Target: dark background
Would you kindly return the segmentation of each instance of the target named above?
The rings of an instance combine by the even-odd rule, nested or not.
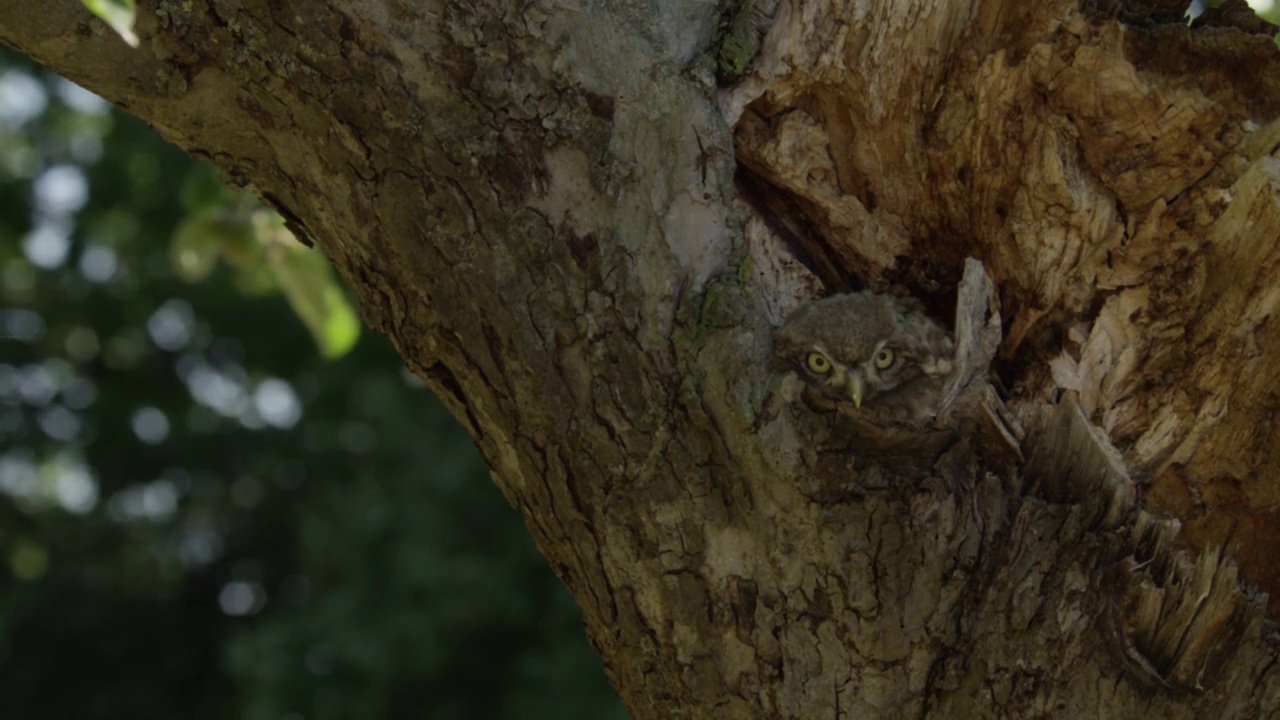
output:
[[[237,264],[235,244],[256,240],[242,232],[212,239],[207,276],[179,276],[174,233],[193,216],[231,218],[229,226],[263,216],[255,201],[219,188],[214,172],[164,143],[141,123],[20,57],[0,51],[0,716],[12,718],[238,718],[284,720],[331,718],[626,718],[581,630],[577,608],[536,551],[518,516],[492,484],[470,441],[382,338],[365,330],[349,354],[326,360],[298,311],[263,268],[261,248]]]

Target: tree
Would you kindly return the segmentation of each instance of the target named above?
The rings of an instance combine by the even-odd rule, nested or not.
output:
[[[296,234],[320,246],[358,294],[367,323],[386,334],[474,437],[497,481],[583,609],[588,632],[634,717],[1258,717],[1278,710],[1273,644],[1261,634],[1263,603],[1216,548],[1185,561],[1159,509],[1188,518],[1187,548],[1225,546],[1253,583],[1270,588],[1268,512],[1277,457],[1270,276],[1276,222],[1274,42],[1225,10],[1186,28],[1165,2],[917,3],[900,9],[834,0],[719,5],[696,2],[505,5],[497,2],[156,3],[139,8],[140,50],[131,50],[69,2],[0,8],[0,38],[133,112],[279,209]],[[861,285],[910,291],[945,316],[966,256],[982,258],[996,283],[1005,324],[998,369],[1029,432],[1016,473],[993,472],[971,455],[951,454],[930,483],[863,471],[839,442],[839,419],[802,410],[766,417],[771,329],[800,297]]]

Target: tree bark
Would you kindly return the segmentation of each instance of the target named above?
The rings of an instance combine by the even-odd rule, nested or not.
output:
[[[1224,21],[1191,29],[1137,3],[1015,2],[796,0],[748,3],[746,20],[708,0],[553,2],[350,0],[140,2],[141,49],[132,51],[72,1],[0,4],[0,39],[137,114],[192,154],[212,160],[232,183],[251,187],[330,257],[358,294],[368,324],[385,333],[472,434],[498,482],[582,607],[588,633],[635,718],[1280,717],[1276,654],[1257,587],[1278,587],[1280,438],[1271,418],[1279,405],[1280,335],[1270,316],[1277,301],[1280,63],[1272,38]],[[1005,326],[997,369],[1027,430],[1024,464],[994,467],[966,441],[947,450],[925,478],[896,476],[850,452],[842,417],[793,406],[771,416],[770,332],[794,306],[823,292],[866,287],[918,296],[941,318],[953,311],[963,258],[980,257],[997,286]],[[760,54],[718,87],[716,50],[728,25],[760,34]]]

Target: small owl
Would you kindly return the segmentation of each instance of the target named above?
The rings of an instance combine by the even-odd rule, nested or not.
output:
[[[776,332],[774,346],[776,359],[793,371],[810,392],[810,397],[847,410],[849,402],[857,416],[873,422],[921,425],[932,421],[942,405],[956,363],[953,339],[941,325],[927,315],[919,301],[868,292],[832,296],[804,306],[792,314]]]

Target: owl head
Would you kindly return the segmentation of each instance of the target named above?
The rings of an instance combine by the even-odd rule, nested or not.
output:
[[[775,334],[774,351],[779,362],[797,373],[809,388],[831,401],[851,403],[857,408],[893,409],[895,404],[909,404],[902,415],[915,418],[927,410],[935,390],[955,365],[952,339],[941,325],[928,316],[919,301],[866,292],[833,296],[807,304],[789,316]]]

